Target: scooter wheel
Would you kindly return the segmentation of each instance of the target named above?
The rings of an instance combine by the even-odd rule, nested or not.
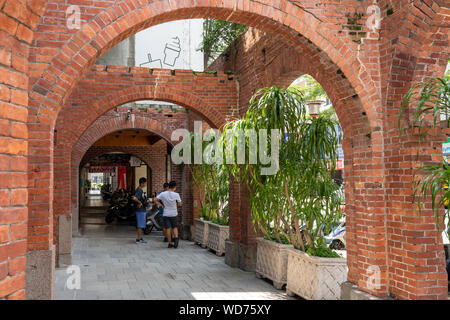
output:
[[[108,215],[110,214],[106,215],[105,220],[106,223],[109,224],[113,222],[114,220],[114,216],[112,215]]]
[[[150,234],[153,228],[153,226],[146,226],[144,230],[144,234],[146,235]]]
[[[345,245],[339,240],[332,240],[334,241],[330,244],[330,248],[336,250],[343,250],[345,249]]]

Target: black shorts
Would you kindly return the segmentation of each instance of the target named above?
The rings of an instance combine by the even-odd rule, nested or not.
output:
[[[170,217],[163,216],[164,228],[167,229],[173,228],[177,228],[177,226],[178,216]]]

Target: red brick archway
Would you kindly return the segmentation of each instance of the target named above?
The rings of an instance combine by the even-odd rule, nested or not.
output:
[[[29,180],[30,191],[35,199],[31,198],[29,203],[30,211],[29,218],[31,222],[39,216],[53,212],[52,203],[53,195],[52,178],[53,174],[51,166],[41,166],[43,157],[52,160],[53,127],[61,107],[74,89],[77,82],[89,69],[97,57],[128,36],[153,25],[178,19],[204,17],[229,20],[251,26],[276,34],[300,53],[314,61],[313,57],[322,52],[321,60],[325,66],[333,67],[337,66],[338,71],[349,81],[361,100],[361,110],[354,115],[358,120],[365,112],[372,128],[380,127],[380,121],[375,108],[380,104],[379,96],[370,75],[353,54],[357,47],[355,43],[340,38],[339,34],[313,15],[288,1],[283,0],[273,5],[265,5],[252,0],[246,0],[241,2],[223,2],[212,5],[208,2],[187,3],[183,2],[155,1],[140,5],[119,3],[101,12],[93,19],[88,22],[65,44],[56,51],[52,60],[44,72],[39,74],[40,78],[34,81],[30,94],[29,137],[29,166],[40,171],[32,174]],[[41,234],[28,244],[29,250],[49,249],[52,245],[51,234]],[[44,226],[53,225],[51,216],[47,221],[42,221]],[[49,137],[41,139],[43,134]],[[33,236],[34,230],[29,231]]]
[[[145,1],[141,4],[133,4],[123,1],[99,13],[70,38],[57,53],[39,79],[34,83],[32,88],[35,111],[34,115],[39,119],[50,118],[45,123],[54,123],[57,114],[74,85],[96,60],[100,56],[125,38],[153,25],[175,20],[207,17],[231,21],[254,27],[277,35],[287,43],[311,58],[318,50],[326,53],[330,60],[328,64],[336,64],[348,79],[358,95],[362,98],[363,109],[368,113],[371,122],[377,121],[372,104],[379,100],[373,81],[366,70],[352,53],[356,49],[356,45],[343,39],[332,29],[314,15],[286,0],[281,0],[274,4],[265,4],[251,0],[237,1],[228,1],[212,4],[208,1],[198,1],[194,4],[181,1]],[[45,112],[40,108],[44,106],[50,110]],[[303,39],[310,40],[305,43]]]
[[[409,137],[399,140],[393,120],[400,100],[412,82],[428,75],[441,75],[441,66],[448,56],[448,7],[444,9],[445,1],[380,0],[384,19],[380,33],[363,42],[358,32],[352,32],[348,25],[352,14],[360,14],[371,1],[323,1],[321,7],[314,7],[310,1],[292,1],[278,0],[266,5],[253,0],[227,1],[216,4],[203,0],[194,4],[180,0],[161,1],[139,4],[124,0],[115,4],[106,0],[102,4],[106,9],[85,7],[82,29],[71,36],[65,27],[58,25],[66,7],[53,3],[47,3],[46,18],[35,28],[44,9],[45,1],[20,2],[15,0],[5,0],[0,12],[7,17],[8,28],[0,31],[0,46],[7,49],[0,62],[1,68],[8,79],[2,82],[0,98],[4,112],[0,114],[0,138],[8,148],[0,148],[1,192],[2,210],[6,213],[0,221],[2,235],[12,233],[0,247],[0,262],[6,261],[6,277],[4,263],[0,265],[0,297],[23,298],[25,278],[25,245],[37,252],[29,252],[27,278],[39,281],[40,293],[34,296],[51,297],[52,256],[51,252],[53,181],[53,129],[57,114],[76,84],[99,56],[121,40],[146,27],[167,21],[185,18],[209,17],[239,22],[271,32],[312,60],[320,54],[321,67],[337,66],[340,73],[347,78],[362,104],[355,114],[355,121],[361,121],[360,113],[366,112],[371,130],[367,135],[370,141],[362,147],[347,145],[345,152],[360,155],[347,164],[356,178],[353,182],[355,197],[359,202],[354,221],[349,225],[355,232],[349,240],[354,243],[353,256],[359,255],[359,259],[349,259],[350,281],[371,292],[357,274],[369,264],[382,265],[383,288],[376,293],[381,296],[392,292],[400,298],[446,298],[441,267],[442,255],[437,254],[440,243],[436,239],[435,231],[426,220],[418,226],[410,216],[410,182],[414,139]],[[381,181],[364,177],[367,172],[388,177]],[[27,190],[30,198],[40,203],[33,207],[26,202]],[[428,161],[437,151],[424,150]],[[26,95],[28,84],[33,85],[29,100]],[[427,271],[415,266],[430,263]],[[366,16],[354,25],[363,26]],[[356,240],[356,233],[362,237],[360,244]],[[431,147],[437,147],[437,142],[430,141]],[[28,239],[23,231],[28,226]],[[371,235],[369,241],[363,238],[367,234]],[[34,37],[34,47],[28,51]],[[432,64],[439,64],[438,68],[432,69]],[[31,66],[28,71],[27,55]],[[77,0],[67,0],[68,5]]]
[[[275,32],[298,51],[311,59],[319,53],[324,53],[321,57],[324,66],[337,66],[337,72],[347,79],[355,92],[354,97],[358,101],[352,120],[362,124],[366,115],[371,132],[359,132],[344,146],[346,154],[359,155],[348,161],[351,190],[358,193],[362,190],[363,197],[353,209],[359,213],[355,218],[356,224],[349,223],[349,229],[360,230],[350,242],[354,245],[352,252],[354,259],[349,260],[349,279],[368,291],[381,295],[386,294],[390,285],[396,287],[395,281],[389,280],[386,271],[387,262],[386,243],[380,244],[377,240],[380,235],[377,227],[382,216],[385,220],[387,202],[385,196],[384,181],[377,176],[382,170],[380,163],[380,152],[383,148],[384,136],[382,112],[386,112],[381,104],[381,94],[376,83],[380,75],[378,65],[373,68],[370,59],[360,62],[365,59],[360,56],[360,46],[369,48],[371,43],[354,44],[353,39],[341,37],[319,18],[288,2],[281,1],[282,12],[273,7],[260,4],[251,5],[240,12],[238,4],[234,9],[231,2],[220,8],[210,8],[197,15],[217,18],[226,17],[230,20],[243,23],[251,26],[257,24],[262,30]],[[36,98],[35,109],[32,118],[48,123],[43,125],[51,127],[59,108],[59,104],[53,104],[67,98],[66,91],[70,92],[80,75],[76,72],[86,70],[92,64],[98,54],[102,53],[130,34],[154,24],[172,20],[187,17],[196,17],[190,14],[200,8],[182,4],[182,9],[168,2],[153,2],[147,6],[155,9],[139,16],[140,8],[129,7],[117,5],[101,13],[78,32],[71,40],[53,60],[51,65],[33,85],[32,97]],[[382,287],[374,291],[368,290],[367,275],[360,273],[369,265],[381,266]],[[156,14],[156,20],[146,20],[148,15]],[[294,35],[291,29],[299,31],[302,36]],[[129,11],[133,15],[133,19],[127,19]],[[367,213],[370,217],[375,211],[376,215],[367,220]],[[365,193],[364,189],[371,189],[371,194]],[[278,22],[273,24],[267,16]],[[295,11],[295,18],[288,15]],[[45,111],[40,107],[46,105]],[[371,175],[363,175],[369,171]],[[375,42],[375,47],[381,50]],[[287,28],[284,23],[292,29]]]
[[[171,118],[167,118],[165,114],[152,109],[147,111],[134,111],[129,119],[127,115],[127,110],[122,108],[119,112],[112,111],[106,112],[85,129],[72,131],[70,127],[63,124],[58,127],[54,161],[55,182],[55,199],[54,203],[53,240],[57,247],[57,264],[62,265],[70,264],[71,258],[71,245],[72,231],[77,232],[78,228],[77,218],[79,210],[78,179],[80,163],[88,150],[94,143],[102,137],[118,130],[131,129],[143,129],[156,134],[163,138],[168,144],[172,145],[171,136],[173,130],[186,127],[187,121],[187,112],[182,109],[177,112],[170,112]],[[154,160],[151,166],[153,173],[158,174],[163,171],[165,175],[166,161],[165,156],[167,151],[165,146],[160,150],[151,150],[143,151],[138,148],[127,148],[131,152],[138,152],[137,156],[145,161]],[[128,98],[147,99],[154,97],[149,95],[150,90],[144,90],[139,94],[119,95],[117,100],[108,100],[107,106],[102,107],[108,109],[122,105],[124,101],[129,102]],[[172,166],[172,171],[180,177],[179,168]],[[165,177],[160,177],[159,184],[164,182]],[[162,100],[160,96],[157,100]]]

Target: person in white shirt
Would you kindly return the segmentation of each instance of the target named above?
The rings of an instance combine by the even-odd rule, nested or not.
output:
[[[163,218],[165,230],[165,235],[169,241],[168,248],[177,248],[179,242],[177,224],[178,217],[178,213],[177,206],[181,206],[182,204],[180,196],[176,191],[176,182],[172,180],[169,184],[169,190],[163,192],[157,195],[154,200],[158,207],[164,208],[163,214]]]

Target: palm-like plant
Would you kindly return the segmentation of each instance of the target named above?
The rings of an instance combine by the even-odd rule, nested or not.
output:
[[[261,169],[268,166],[260,163],[252,163],[248,160],[251,155],[251,138],[245,138],[246,163],[240,165],[236,160],[231,167],[231,173],[249,188],[251,211],[255,226],[268,238],[281,242],[291,243],[295,248],[315,254],[324,248],[323,235],[320,231],[325,227],[329,227],[341,217],[340,200],[336,192],[337,187],[332,178],[336,163],[338,136],[334,129],[336,122],[330,118],[321,116],[312,120],[307,115],[301,93],[295,88],[285,89],[274,87],[259,90],[250,100],[249,107],[244,117],[225,125],[222,136],[226,147],[232,145],[234,150],[238,149],[239,139],[226,140],[238,136],[240,130],[253,129],[258,133],[274,129],[281,133],[279,157],[275,159],[278,170],[274,175],[265,175]],[[270,133],[266,135],[270,146],[272,137]],[[259,148],[263,147],[260,140]]]
[[[198,193],[200,202],[200,216],[209,221],[211,221],[226,225],[228,222],[228,212],[229,182],[229,175],[228,171],[223,164],[215,162],[211,163],[203,161],[199,164],[195,164],[194,159],[194,154],[191,152],[191,163],[189,166],[194,184]],[[208,151],[211,144],[207,141],[202,141],[201,148],[202,155],[205,155]],[[194,150],[195,146],[194,140],[196,135],[200,134],[196,132],[192,132],[188,138],[188,140],[191,145],[191,150]]]
[[[410,89],[403,102],[400,111],[399,122],[405,109],[410,106],[412,99],[417,104],[414,110],[412,126],[419,128],[420,139],[427,135],[430,129],[435,128],[441,125],[441,115],[445,115],[445,121],[447,128],[450,127],[450,73],[443,78],[431,78],[425,83],[416,85]],[[414,190],[413,197],[413,201],[417,203],[418,212],[420,215],[424,204],[429,198],[431,200],[432,210],[439,229],[440,218],[439,209],[449,204],[450,198],[450,191],[448,187],[450,179],[450,165],[444,162],[444,165],[424,165],[415,170],[414,174],[413,183]],[[399,123],[400,131],[402,132],[402,127]],[[445,217],[444,215],[441,220],[444,221]]]

